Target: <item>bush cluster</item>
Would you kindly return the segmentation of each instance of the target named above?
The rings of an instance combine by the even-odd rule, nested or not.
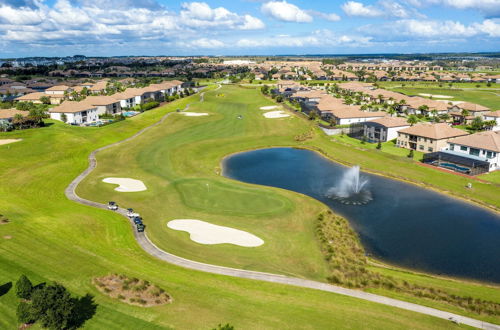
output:
[[[490,301],[455,295],[434,287],[414,284],[369,270],[367,257],[357,235],[351,228],[346,220],[328,211],[317,216],[316,232],[319,239],[322,252],[330,267],[330,274],[327,279],[329,282],[351,288],[383,288],[418,297],[446,303],[474,313],[492,315],[500,315],[500,304]]]

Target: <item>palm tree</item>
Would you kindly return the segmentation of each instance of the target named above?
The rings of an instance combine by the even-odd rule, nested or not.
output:
[[[444,121],[446,122],[447,121],[450,119],[450,115],[446,113],[439,115],[439,118]]]
[[[461,114],[462,118],[461,119],[462,123],[461,121],[462,124],[466,122],[466,117],[469,116],[470,113],[469,110],[465,109],[462,109]]]
[[[387,112],[391,117],[395,116],[393,115],[396,114],[396,109],[395,111],[394,107],[390,107],[387,111]]]
[[[409,117],[408,115],[407,122],[412,126],[417,123],[418,123],[419,120],[418,119],[415,115],[410,115]]]
[[[497,124],[496,120],[488,120],[483,122],[485,129],[490,130],[497,125]]]

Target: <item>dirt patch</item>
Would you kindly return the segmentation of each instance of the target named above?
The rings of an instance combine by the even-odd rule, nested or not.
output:
[[[12,236],[8,235],[7,235],[3,236],[4,239],[9,239],[7,240],[12,239]]]
[[[126,303],[139,306],[148,307],[166,304],[172,302],[172,298],[161,288],[145,280],[141,280],[137,278],[130,278],[124,275],[114,274],[94,279],[93,282],[97,289],[103,293],[113,298],[118,299]]]

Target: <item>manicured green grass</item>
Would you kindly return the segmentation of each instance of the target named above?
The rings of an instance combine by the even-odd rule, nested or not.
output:
[[[367,142],[363,144],[361,140],[350,137],[346,135],[337,135],[332,137],[336,142],[348,144],[355,146],[357,148],[376,150],[378,143],[369,143]],[[395,145],[395,141],[388,141],[381,143],[382,148],[378,151],[402,157],[407,157],[409,153],[409,150],[404,148],[400,148]],[[414,150],[414,159],[419,162],[423,157],[423,153],[418,151]]]
[[[87,156],[92,150],[130,136],[142,128],[159,120],[163,115],[199,98],[193,97],[118,123],[100,128],[78,128],[57,123],[45,128],[0,134],[0,138],[23,138],[21,142],[0,147],[0,211],[12,221],[0,227],[0,285],[17,280],[20,274],[26,274],[36,282],[55,280],[63,284],[75,294],[92,293],[99,305],[96,315],[85,326],[89,329],[154,329],[158,328],[207,329],[226,321],[241,329],[272,328],[364,328],[424,329],[452,327],[448,321],[328,293],[286,286],[201,273],[169,265],[146,254],[137,244],[127,221],[114,213],[80,205],[66,199],[63,189],[87,167]],[[308,260],[287,258],[289,269],[277,258],[273,271],[297,274],[304,273],[321,274],[324,266],[314,260],[315,241],[306,242],[310,237],[309,226],[313,226],[313,218],[323,206],[307,197],[276,189],[255,187],[220,178],[219,156],[224,152],[233,152],[258,146],[289,144],[292,136],[307,129],[293,119],[260,121],[261,129],[268,136],[246,135],[256,123],[244,120],[235,124],[234,107],[213,105],[216,93],[210,93],[211,102],[199,105],[200,110],[215,113],[209,117],[182,117],[177,115],[130,143],[130,149],[136,160],[129,163],[125,153],[117,153],[110,164],[104,164],[99,153],[99,171],[103,164],[111,170],[105,175],[142,173],[144,182],[158,190],[163,184],[166,191],[158,196],[148,191],[134,194],[137,205],[161,202],[173,206],[183,206],[179,210],[171,209],[157,216],[162,219],[172,216],[200,218],[205,215],[208,222],[233,221],[233,226],[253,228],[269,217],[280,222],[267,224],[256,234],[266,236],[265,230],[288,230],[293,237],[284,242],[275,242],[292,247],[300,241]],[[259,209],[268,209],[262,201],[257,202],[256,215],[230,217],[203,205],[197,210],[184,206],[175,184],[178,177],[207,179],[247,194],[257,191],[270,194],[283,203],[268,215],[259,214]],[[99,293],[91,283],[92,278],[115,272],[150,280],[163,288],[175,299],[172,304],[150,308],[130,306]],[[12,289],[0,298],[0,328],[16,328],[15,311],[17,300]],[[258,257],[240,254],[243,248],[216,251],[206,259],[220,258],[219,253],[231,252],[229,263],[255,261]],[[343,153],[345,146],[334,144],[317,134],[315,145]],[[456,288],[459,293],[469,288],[481,297],[483,286],[461,282]],[[97,180],[93,183],[108,191],[101,194],[102,198],[114,195],[113,185],[103,185]],[[213,123],[221,132],[201,132],[210,122],[223,121],[219,126]],[[244,110],[245,100],[237,93],[232,97],[240,112]],[[260,265],[248,264],[247,268],[255,269],[266,263],[270,265],[273,257],[264,255]],[[179,188],[189,199],[196,190],[188,186]],[[155,210],[140,209],[149,221]],[[145,151],[135,154],[134,143],[142,144]],[[189,139],[181,134],[195,135],[188,145],[180,143]],[[172,134],[176,139],[161,138],[157,143],[154,138]],[[265,103],[254,93],[255,104]],[[436,279],[441,287],[449,281]],[[191,244],[185,234],[183,244]],[[485,288],[485,292],[499,292]],[[148,233],[154,231],[148,225]]]
[[[484,174],[479,176],[478,177],[484,180],[486,180],[500,185],[500,172],[498,169],[497,171],[489,173]]]
[[[500,86],[490,87],[480,88],[467,87],[469,83],[454,84],[452,88],[449,88],[446,84],[441,88],[436,84],[420,84],[416,83],[413,85],[406,84],[406,87],[401,87],[401,84],[396,84],[392,83],[380,83],[381,88],[393,87],[389,89],[391,90],[408,95],[419,95],[420,93],[427,94],[452,96],[452,98],[441,98],[441,100],[452,101],[463,101],[480,104],[489,108],[494,111],[500,109]],[[437,100],[440,98],[433,98]]]
[[[264,118],[259,107],[270,103],[255,90],[226,85],[223,90],[207,94],[204,103],[191,106],[192,111],[209,112],[209,117],[186,117],[178,115],[134,140],[120,146],[109,149],[98,154],[98,167],[78,189],[78,193],[90,199],[103,202],[112,199],[127,207],[132,207],[144,215],[148,234],[157,245],[168,251],[188,258],[227,266],[286,274],[321,280],[326,278],[327,272],[314,236],[314,217],[325,208],[314,200],[286,191],[270,188],[257,187],[231,181],[220,176],[221,169],[219,162],[225,155],[244,150],[263,147],[288,145],[307,146],[329,151],[345,160],[356,159],[356,164],[368,162],[394,174],[410,166],[419,174],[429,171],[436,182],[442,172],[424,168],[406,157],[408,150],[393,147],[392,142],[384,144],[382,151],[375,150],[376,145],[361,145],[356,139],[336,137],[341,143],[334,143],[317,130],[314,139],[299,144],[294,137],[311,130],[315,124],[300,117],[272,120]],[[187,233],[170,230],[165,223],[175,218],[193,218],[248,231],[260,237],[266,242],[263,246],[251,249],[225,245],[206,246],[192,242]],[[127,194],[114,192],[114,186],[101,182],[107,176],[139,178],[149,187],[147,192]],[[427,301],[429,305],[456,311],[461,310],[442,304]],[[478,285],[460,282],[457,289],[464,285],[466,293]],[[449,283],[445,280],[441,280],[445,289]],[[224,93],[225,98],[216,98],[219,93]],[[243,115],[243,120],[236,119],[239,114]],[[415,158],[421,157],[421,153],[416,152]],[[455,184],[455,176],[449,179]],[[263,200],[256,196],[266,196]]]

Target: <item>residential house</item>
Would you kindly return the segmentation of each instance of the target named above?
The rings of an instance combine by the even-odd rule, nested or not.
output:
[[[459,129],[451,127],[445,123],[438,123],[434,124],[428,123],[420,123],[405,129],[403,129],[398,132],[397,142],[397,146],[403,148],[417,150],[423,152],[434,152],[445,148],[449,139],[460,136],[468,135],[468,133]]]
[[[3,123],[7,123],[7,124],[11,123],[13,119],[16,115],[20,115],[24,117],[28,116],[29,112],[27,111],[23,111],[15,109],[0,109],[0,124]]]
[[[64,93],[69,93],[73,91],[74,90],[70,87],[65,85],[57,85],[46,89],[44,93],[50,96],[63,96],[66,94]]]
[[[92,105],[86,102],[66,101],[64,103],[49,110],[50,118],[53,119],[63,121],[63,113],[66,117],[65,122],[70,124],[77,125],[85,124],[97,121],[98,119],[97,106]]]
[[[496,125],[492,127],[492,130],[495,131],[500,131],[500,110],[496,110],[498,111],[493,111],[483,115],[484,120],[487,121],[496,121]]]
[[[121,113],[120,101],[111,96],[88,96],[85,100],[81,101],[86,103],[97,108],[97,114],[99,115],[108,114],[113,115]]]
[[[128,88],[123,92],[112,95],[112,97],[116,100],[120,102],[121,109],[122,108],[131,108],[137,105],[138,105],[142,104],[144,99],[143,97],[143,93],[144,93],[142,88]]]
[[[453,170],[462,173],[470,175],[475,175],[493,171],[500,169],[500,131],[486,131],[464,136],[453,138],[448,141],[447,148],[438,152],[431,153],[424,156],[424,162],[437,166]]]
[[[407,119],[402,117],[384,117],[382,118],[374,119],[363,123],[363,135],[366,137],[367,141],[372,143],[377,142],[386,142],[398,138],[398,131],[410,127],[410,124],[408,124]]]

